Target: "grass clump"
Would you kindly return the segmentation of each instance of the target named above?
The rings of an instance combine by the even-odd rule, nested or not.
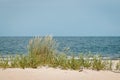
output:
[[[34,57],[35,57],[41,61],[41,63],[45,64],[49,62],[52,62],[52,58],[54,57],[56,48],[57,47],[56,44],[55,40],[52,40],[54,39],[50,36],[45,36],[47,37],[35,37],[35,38],[30,40],[29,43],[28,47],[29,55],[29,56],[33,58]]]
[[[102,60],[100,56],[94,56],[92,63],[92,69],[99,70],[105,69],[104,68],[105,66],[103,61],[102,63]]]
[[[120,72],[120,59],[119,61],[116,65],[116,70],[119,70]]]
[[[57,55],[53,64],[51,65],[56,65],[54,66],[59,67],[63,69],[67,69],[68,67],[68,62],[67,55],[66,55],[62,53],[62,54]]]
[[[30,40],[28,46],[28,50],[30,55],[35,56],[33,55],[42,56],[44,57],[45,55],[45,58],[49,56],[52,56],[53,55],[55,50],[56,50],[56,44],[55,40],[52,40],[54,39],[50,36],[45,36],[47,37],[36,37]]]
[[[9,66],[9,62],[8,58],[5,58],[1,56],[0,63],[0,67],[4,68],[8,68]]]
[[[77,58],[76,60],[74,54],[70,60],[70,68],[74,70],[76,70],[80,68],[79,60]]]

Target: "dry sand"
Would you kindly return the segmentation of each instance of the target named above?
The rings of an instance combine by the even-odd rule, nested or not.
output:
[[[63,70],[51,68],[43,67],[42,68],[36,69],[26,68],[26,69],[10,68],[3,70],[4,69],[0,69],[0,80],[120,80],[120,73],[116,73],[109,71],[101,71],[87,70],[83,70],[82,72],[71,70]]]

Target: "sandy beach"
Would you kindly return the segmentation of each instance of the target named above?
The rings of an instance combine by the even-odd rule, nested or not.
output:
[[[120,80],[120,73],[116,73],[109,71],[100,71],[88,70],[86,69],[81,72],[72,70],[64,70],[51,68],[43,67],[42,68],[36,69],[29,68],[23,69],[16,68],[0,69],[0,80]]]

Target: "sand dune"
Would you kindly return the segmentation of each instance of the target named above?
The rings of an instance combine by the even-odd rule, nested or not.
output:
[[[43,68],[36,69],[26,68],[26,69],[10,68],[3,70],[4,69],[0,69],[0,80],[120,80],[120,73],[116,73],[109,71],[99,71],[87,70],[83,70],[82,72],[71,70],[63,70],[51,68],[41,67]]]

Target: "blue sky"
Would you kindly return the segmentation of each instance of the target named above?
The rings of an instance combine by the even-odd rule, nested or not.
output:
[[[120,36],[120,0],[0,0],[0,36],[29,36],[46,35],[51,34],[49,35],[58,36]]]

